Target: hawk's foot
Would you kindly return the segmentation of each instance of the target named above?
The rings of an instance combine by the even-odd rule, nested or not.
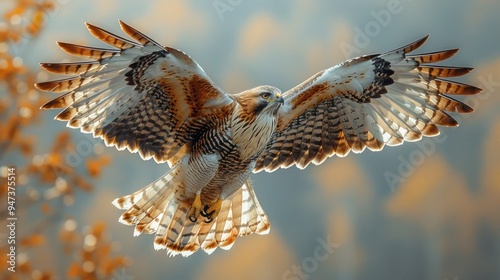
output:
[[[200,214],[201,214],[201,216],[205,217],[205,223],[209,223],[213,221],[218,215],[220,211],[222,203],[222,199],[220,197],[216,202],[209,206],[210,205],[205,205],[203,209]]]
[[[196,196],[193,202],[187,215],[190,221],[192,222],[196,222],[201,212],[202,205],[201,201],[200,194],[196,194]]]

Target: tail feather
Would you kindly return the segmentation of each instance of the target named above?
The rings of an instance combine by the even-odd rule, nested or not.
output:
[[[165,237],[167,241],[165,244],[167,249],[171,249],[171,246],[176,243],[183,233],[184,228],[186,223],[190,223],[191,222],[186,218],[189,208],[182,205],[177,205],[177,208],[172,217],[169,224],[168,223],[159,225],[162,226],[167,227],[167,233]],[[183,251],[188,249],[182,248]],[[156,243],[156,237],[155,240]]]
[[[227,199],[225,205],[222,205],[221,210],[217,219],[215,227],[215,239],[220,247],[227,250],[233,245],[238,235],[238,230],[233,223],[232,207],[232,201]]]
[[[143,232],[149,234],[157,232],[159,230],[160,222],[162,219],[165,212],[167,211],[166,206],[170,204],[175,199],[173,191],[165,194],[157,200],[160,201],[159,205],[150,205],[146,213],[141,214],[142,218],[140,220],[136,225],[134,235],[138,235]]]
[[[210,223],[200,222],[192,223],[184,220],[186,223],[178,233],[178,238],[171,244],[166,244],[164,239],[156,238],[155,245],[168,247],[171,256],[180,253],[186,257],[200,248],[209,254],[219,247],[226,250],[230,249],[235,242],[238,236],[248,235],[252,233],[265,234],[269,233],[270,225],[267,216],[259,204],[249,179],[238,191],[223,201],[219,215]],[[167,239],[172,243],[175,235]],[[175,231],[169,231],[170,234]]]
[[[238,236],[244,236],[252,233],[267,234],[270,228],[270,224],[267,217],[257,199],[249,179],[237,192],[223,200],[219,214],[214,220],[207,224],[202,218],[196,222],[192,222],[186,217],[190,207],[190,199],[185,199],[177,193],[184,190],[184,173],[180,164],[175,164],[169,172],[154,182],[134,193],[114,200],[113,204],[120,209],[127,210],[120,216],[120,222],[131,225],[135,225],[134,235],[136,236],[142,233],[155,234],[154,245],[155,250],[166,249],[170,256],[180,254],[187,257],[201,248],[209,254],[219,247],[226,250],[230,249],[235,242]]]
[[[117,208],[127,210],[120,216],[120,222],[127,224],[136,224],[136,231],[143,232],[140,230],[152,221],[164,210],[160,207],[167,202],[172,200],[167,198],[171,198],[177,182],[174,178],[182,171],[180,166],[174,166],[174,168],[162,177],[140,190],[130,195],[115,199],[113,203]]]

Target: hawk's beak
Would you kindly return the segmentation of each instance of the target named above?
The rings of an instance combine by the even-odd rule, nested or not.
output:
[[[275,102],[277,102],[281,103],[282,106],[284,103],[284,99],[281,94],[282,93],[277,93],[276,96]]]

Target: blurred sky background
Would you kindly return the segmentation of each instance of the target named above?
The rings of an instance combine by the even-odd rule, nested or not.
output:
[[[463,0],[418,1],[404,0],[348,1],[286,1],[214,0],[204,1],[60,0],[48,17],[42,34],[15,50],[27,66],[36,70],[39,62],[58,62],[69,57],[56,47],[55,41],[104,46],[88,33],[83,23],[89,22],[123,36],[116,20],[123,20],[162,44],[183,50],[199,63],[216,84],[228,92],[235,93],[262,84],[274,85],[285,91],[321,70],[354,56],[388,51],[431,33],[429,40],[418,52],[433,51],[460,47],[461,52],[442,64],[475,67],[475,71],[459,80],[484,88],[483,94],[465,98],[477,112],[466,116],[458,116],[460,128],[443,128],[440,136],[421,142],[386,148],[377,154],[369,151],[344,158],[331,158],[321,165],[301,170],[294,167],[269,174],[263,172],[252,176],[257,195],[272,224],[270,235],[239,238],[230,251],[218,249],[211,256],[201,251],[188,258],[169,258],[165,251],[155,251],[151,235],[132,236],[133,228],[116,222],[122,212],[110,204],[114,198],[133,192],[166,172],[167,166],[141,160],[139,156],[106,148],[105,153],[113,157],[111,166],[106,167],[92,194],[78,197],[70,213],[81,224],[91,224],[98,220],[107,223],[111,240],[122,243],[122,252],[134,261],[125,271],[136,279],[416,279],[500,279],[500,109],[500,31],[500,0],[469,1]],[[36,131],[38,139],[37,152],[48,149],[53,134],[65,129],[65,123],[52,120],[56,111],[42,113],[43,119]],[[40,261],[65,275],[65,261],[55,250],[40,256]],[[102,143],[73,129],[77,143]],[[330,251],[316,248],[329,241],[337,245]],[[315,252],[321,252],[323,259],[315,258]],[[40,74],[38,79],[47,79],[48,75]]]

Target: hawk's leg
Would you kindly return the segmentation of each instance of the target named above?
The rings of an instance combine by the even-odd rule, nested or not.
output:
[[[213,179],[218,168],[218,162],[220,158],[219,154],[205,154],[199,153],[190,157],[183,157],[183,164],[186,166],[185,183],[187,193],[192,193],[196,194],[194,201],[192,203],[187,216],[191,222],[196,222],[203,208],[200,195],[203,188]]]
[[[200,195],[201,194],[197,193],[193,202],[187,215],[190,221],[192,222],[196,222],[200,214],[202,206]]]
[[[200,216],[206,217],[205,222],[208,223],[212,222],[218,215],[220,211],[222,203],[222,199],[220,198],[218,198],[218,200],[216,202],[209,206],[210,205],[205,205],[203,209],[200,214],[202,215]]]

